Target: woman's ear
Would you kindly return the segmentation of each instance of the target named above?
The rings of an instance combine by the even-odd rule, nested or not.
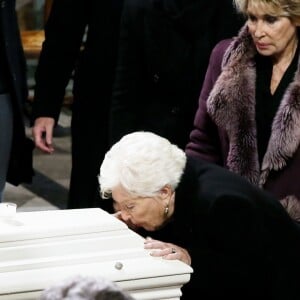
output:
[[[173,192],[171,186],[169,185],[165,185],[162,189],[161,187],[160,194],[161,195],[163,199],[170,198],[170,196],[171,196]]]

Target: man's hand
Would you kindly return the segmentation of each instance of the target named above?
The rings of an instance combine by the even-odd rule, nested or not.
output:
[[[45,152],[50,154],[53,153],[54,149],[52,145],[53,131],[55,121],[53,118],[47,117],[41,117],[36,119],[32,130],[33,137],[36,147]]]

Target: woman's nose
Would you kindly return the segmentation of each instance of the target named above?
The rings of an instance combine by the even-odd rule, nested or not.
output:
[[[127,221],[130,219],[130,215],[124,210],[122,210],[120,211],[122,219],[126,222]]]
[[[254,36],[257,38],[260,38],[264,36],[265,34],[264,28],[264,24],[263,21],[258,21],[255,26],[253,32],[254,32]]]

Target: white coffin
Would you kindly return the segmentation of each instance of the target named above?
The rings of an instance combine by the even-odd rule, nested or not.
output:
[[[75,275],[99,276],[111,279],[137,299],[180,299],[182,286],[191,279],[192,268],[180,261],[155,258],[149,255],[149,251],[144,249],[144,239],[126,226],[125,224],[101,209],[87,209],[60,210],[25,212],[18,212],[14,218],[6,219],[0,218],[0,300],[20,299],[25,300],[36,300],[43,289],[55,283]]]

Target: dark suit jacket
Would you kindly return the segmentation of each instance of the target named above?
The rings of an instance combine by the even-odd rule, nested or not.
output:
[[[74,208],[93,207],[99,204],[98,200],[99,196],[97,176],[99,172],[99,168],[105,154],[109,148],[108,139],[108,123],[112,89],[114,78],[120,22],[123,0],[54,0],[49,17],[45,26],[45,37],[35,75],[36,83],[32,113],[32,121],[39,117],[52,117],[57,121],[60,113],[66,87],[73,70],[73,95],[71,128],[72,142],[72,169],[71,173],[68,208]]]
[[[183,148],[187,142],[191,130],[203,79],[207,66],[211,49],[222,38],[235,35],[242,22],[235,14],[231,0],[220,1],[186,0],[125,0],[120,31],[119,52],[115,83],[113,93],[111,113],[111,143],[117,142],[122,135],[138,130],[149,130],[163,136]]]
[[[194,272],[191,277],[191,281],[183,289],[184,299],[288,299],[299,299],[300,237],[300,227],[291,219],[278,201],[269,194],[255,187],[239,176],[215,165],[189,158],[185,171],[175,195],[175,211],[172,222],[169,226],[173,229],[163,239],[185,246],[191,255]],[[192,298],[190,288],[194,289],[192,294],[198,297]]]
[[[4,48],[4,54],[6,61],[6,66],[2,65],[1,68],[6,67],[9,87],[9,92],[11,96],[14,116],[13,125],[13,137],[10,161],[7,177],[7,181],[16,185],[23,182],[31,182],[33,174],[32,159],[33,141],[25,137],[24,114],[24,105],[28,94],[26,76],[26,62],[22,46],[15,7],[15,0],[11,0],[9,1],[1,1],[0,10],[0,20],[1,24],[0,28],[1,32],[1,44]]]

